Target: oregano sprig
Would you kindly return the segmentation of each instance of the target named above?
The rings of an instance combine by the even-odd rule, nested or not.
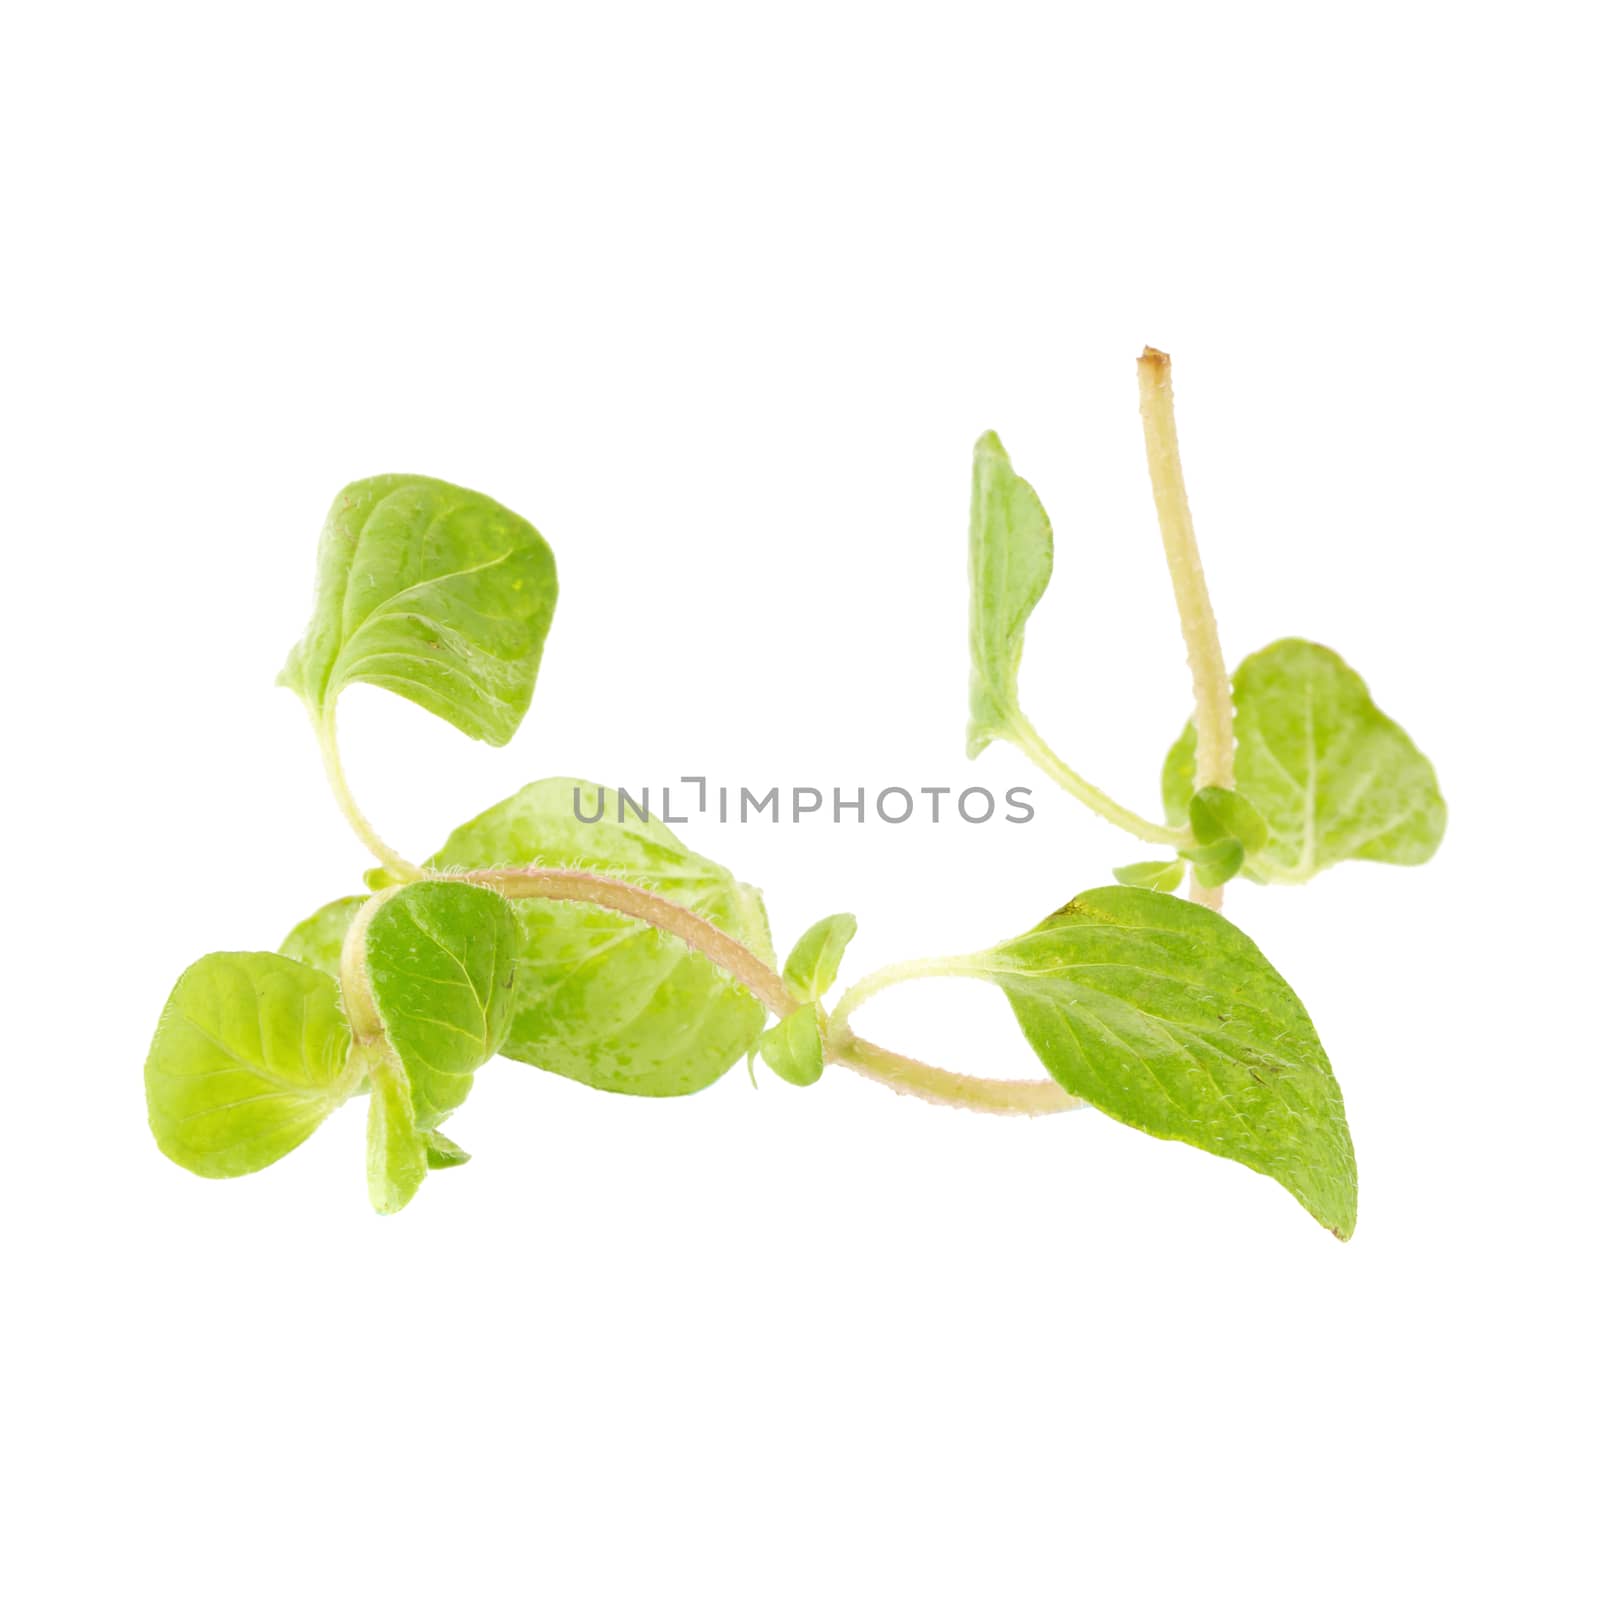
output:
[[[162,1014],[145,1068],[150,1125],[164,1154],[201,1176],[237,1177],[282,1159],[349,1098],[367,1097],[369,1197],[380,1213],[403,1209],[430,1173],[464,1165],[470,1157],[442,1129],[488,1061],[502,1054],[609,1092],[668,1097],[700,1091],[747,1057],[795,1087],[813,1087],[831,1063],[937,1105],[1032,1116],[1088,1105],[1140,1130],[1212,1151],[1274,1178],[1342,1239],[1356,1223],[1356,1170],[1339,1088],[1303,1005],[1253,942],[1217,912],[1228,879],[1300,883],[1344,859],[1420,863],[1438,846],[1446,813],[1431,766],[1334,652],[1296,639],[1267,646],[1227,678],[1182,479],[1167,357],[1148,349],[1139,361],[1141,405],[1155,503],[1192,671],[1195,716],[1165,760],[1160,823],[1116,802],[1055,755],[1023,712],[1019,684],[1024,630],[1047,589],[1056,555],[1049,517],[992,432],[975,449],[969,538],[971,686],[967,753],[1008,740],[1096,813],[1172,856],[1116,867],[1118,886],[1082,891],[1021,935],[963,957],[902,961],[856,980],[830,1010],[826,1002],[857,926],[848,912],[824,917],[801,936],[779,970],[761,894],[683,844],[659,819],[611,811],[599,786],[561,777],[535,781],[463,825],[419,865],[388,846],[355,802],[339,759],[336,713],[340,692],[354,681],[386,687],[492,745],[508,742],[529,706],[558,591],[553,555],[533,525],[485,496],[428,478],[394,475],[353,483],[337,497],[323,532],[313,617],[280,676],[306,702],[331,788],[350,825],[378,862],[365,893],[334,899],[292,929],[277,952],[205,955],[182,975]],[[888,1050],[853,1031],[856,1010],[890,984],[933,978],[981,979],[1000,987],[1049,1078],[1022,1083],[952,1072]],[[1193,904],[1172,897],[1187,867]]]

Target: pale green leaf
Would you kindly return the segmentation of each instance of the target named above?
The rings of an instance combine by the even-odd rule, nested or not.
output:
[[[969,581],[971,674],[967,754],[975,757],[996,737],[1006,736],[1019,714],[1017,681],[1026,621],[1049,583],[1053,558],[1052,530],[1045,512],[1030,484],[1016,474],[996,434],[984,433],[975,446],[969,536]]]
[[[1182,860],[1165,860],[1134,863],[1114,869],[1113,875],[1120,884],[1166,892],[1173,892],[1182,884],[1185,868]]]
[[[281,955],[306,964],[337,978],[344,939],[353,918],[368,897],[363,895],[352,895],[330,902],[296,925],[278,948]]]
[[[1400,727],[1375,706],[1362,679],[1331,650],[1300,639],[1284,639],[1247,658],[1234,675],[1237,789],[1252,802],[1270,832],[1265,846],[1248,854],[1247,874],[1269,882],[1300,883],[1338,862],[1355,859],[1414,866],[1430,859],[1445,830],[1446,809],[1432,765]],[[1170,750],[1163,771],[1163,796],[1169,820],[1177,827],[1187,820],[1195,773],[1193,724]]]
[[[424,1132],[421,1136],[425,1149],[426,1163],[430,1170],[441,1170],[462,1166],[471,1160],[470,1154],[441,1132],[436,1129]]]
[[[1264,820],[1248,798],[1236,791],[1212,786],[1199,789],[1191,799],[1189,807],[1190,827],[1198,844],[1209,845],[1231,839],[1237,841],[1245,852],[1261,851],[1268,843],[1269,831]]]
[[[349,1094],[359,1073],[350,1070],[351,1036],[339,1003],[338,986],[328,975],[282,956],[268,953],[216,953],[201,958],[181,976],[162,1012],[144,1071],[150,1125],[161,1150],[179,1165],[208,1178],[234,1177],[262,1169],[298,1146]]]
[[[602,907],[524,898],[514,903],[522,934],[515,1016],[501,1052],[599,1089],[652,1096],[690,1094],[716,1080],[752,1046],[765,1021],[765,1009],[742,986],[668,934]],[[576,868],[621,878],[685,905],[773,963],[771,941],[760,896],[721,867],[687,849],[658,818],[643,823],[629,810],[619,823],[615,792],[559,777],[534,783],[455,831],[428,865],[445,871],[513,864]],[[604,820],[585,824],[574,813],[574,790],[584,817],[604,806]]]
[[[969,961],[965,969],[1003,988],[1034,1051],[1062,1087],[1122,1122],[1161,1138],[1180,1140],[1274,1177],[1339,1237],[1349,1237],[1356,1221],[1356,1169],[1341,1094],[1312,1023],[1295,994],[1249,938],[1215,912],[1186,900],[1137,888],[1101,888],[1081,895],[1030,932]]]
[[[557,597],[556,567],[547,543],[528,522],[485,496],[425,477],[389,474],[351,484],[335,499],[322,535],[314,612],[305,636],[292,652],[278,681],[298,692],[320,719],[347,685],[362,682],[389,689],[436,714],[471,736],[499,746],[509,741],[527,709]]]
[[[851,913],[830,915],[818,921],[801,936],[788,957],[783,970],[784,983],[796,997],[807,1001],[819,999],[834,983],[845,950],[857,931],[857,920]]]
[[[385,1215],[399,1212],[412,1199],[427,1174],[430,1164],[424,1135],[417,1128],[411,1090],[403,1071],[393,1062],[385,1059],[373,1061],[367,1127],[367,1169],[369,1198],[374,1210]]]
[[[515,1009],[516,959],[520,941],[516,920],[508,901],[490,889],[460,883],[418,882],[394,892],[374,913],[366,930],[364,950],[367,979],[383,1029],[409,1080],[416,1125],[423,1132],[433,1129],[467,1098],[476,1069],[501,1049]]]
[[[796,1086],[810,1086],[820,1079],[824,1066],[824,1050],[818,1014],[815,1005],[806,1005],[797,1010],[760,1036],[758,1047],[767,1066],[781,1079]]]

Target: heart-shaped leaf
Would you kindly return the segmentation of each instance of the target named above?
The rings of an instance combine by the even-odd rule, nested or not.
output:
[[[1264,845],[1249,848],[1247,874],[1268,882],[1301,883],[1340,861],[1355,859],[1406,865],[1425,863],[1437,849],[1445,828],[1446,809],[1432,765],[1400,727],[1375,706],[1362,679],[1330,649],[1300,639],[1284,639],[1245,659],[1234,676],[1237,790],[1250,801],[1269,831]],[[1169,752],[1163,771],[1163,798],[1170,823],[1180,827],[1189,817],[1195,770],[1195,735],[1192,723]]]

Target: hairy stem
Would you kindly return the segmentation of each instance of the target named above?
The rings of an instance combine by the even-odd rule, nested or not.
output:
[[[600,905],[662,929],[683,941],[738,981],[779,1018],[788,1016],[802,1005],[789,991],[780,976],[744,945],[683,906],[627,882],[578,870],[531,867],[476,870],[439,876],[490,886],[509,898],[540,898]],[[1036,1115],[1070,1109],[1078,1103],[1052,1082],[1017,1082],[984,1079],[947,1071],[891,1052],[842,1029],[828,1039],[828,1058],[886,1086],[932,1103],[999,1114]]]
[[[1231,687],[1202,566],[1182,472],[1175,420],[1170,357],[1148,346],[1138,361],[1140,401],[1148,465],[1160,528],[1186,646],[1195,697],[1196,786],[1234,787],[1234,744]],[[1221,906],[1222,889],[1204,889],[1191,874],[1191,898],[1216,908]]]
[[[404,881],[414,881],[423,875],[420,870],[385,843],[358,807],[346,779],[337,740],[335,707],[330,705],[320,719],[315,720],[317,738],[328,780],[340,809],[353,830],[376,858],[393,874]]]
[[[1187,830],[1174,829],[1151,821],[1124,807],[1061,760],[1046,743],[1024,714],[1018,711],[1009,728],[1009,738],[1044,773],[1089,809],[1141,840],[1152,843],[1180,847],[1191,841]]]
[[[829,1058],[894,1091],[933,1103],[1002,1115],[1039,1116],[1075,1109],[1082,1105],[1052,1080],[1015,1081],[986,1079],[949,1072],[896,1053],[846,1032],[830,1045]]]
[[[968,975],[971,969],[966,957],[951,958],[921,958],[887,965],[867,975],[846,990],[830,1014],[830,1025],[836,1029],[844,1028],[851,1014],[869,999],[893,985],[925,978]]]

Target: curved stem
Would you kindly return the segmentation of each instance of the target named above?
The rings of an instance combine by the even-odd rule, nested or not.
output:
[[[1079,1108],[1084,1103],[1068,1095],[1054,1080],[1011,1081],[986,1079],[943,1071],[848,1034],[831,1047],[829,1058],[897,1092],[937,1104],[952,1105],[999,1115],[1040,1116]]]
[[[420,870],[385,843],[358,807],[346,779],[337,740],[335,706],[329,705],[322,717],[313,721],[327,777],[339,807],[353,830],[376,858],[393,874],[404,881],[414,881],[423,875]]]
[[[1149,472],[1166,556],[1183,631],[1194,690],[1196,735],[1196,787],[1234,787],[1234,743],[1231,687],[1200,557],[1179,456],[1169,355],[1147,346],[1138,362],[1140,402]],[[1217,908],[1222,904],[1221,888],[1205,890],[1191,875],[1191,898]]]
[[[925,978],[970,975],[968,959],[964,957],[951,958],[921,958],[888,965],[869,974],[847,989],[830,1013],[830,1026],[841,1030],[852,1013],[873,996],[896,984]]]
[[[478,870],[436,875],[442,879],[483,884],[511,898],[541,898],[599,905],[665,930],[727,972],[781,1019],[801,1006],[777,974],[751,950],[687,908],[627,882],[577,870],[529,866]],[[937,1104],[1004,1115],[1038,1115],[1074,1108],[1078,1103],[1052,1082],[1017,1082],[979,1078],[947,1071],[891,1052],[844,1029],[828,1040],[828,1058],[894,1090]]]
[[[1121,805],[1062,761],[1046,743],[1024,714],[1018,711],[1007,736],[1049,777],[1088,808],[1141,840],[1156,844],[1181,846],[1191,842],[1187,830],[1171,828],[1148,820]]]
[[[486,885],[509,898],[538,898],[594,904],[623,913],[671,933],[735,978],[781,1019],[801,1006],[777,974],[747,947],[680,904],[629,883],[580,870],[528,866],[477,870],[437,876]]]

